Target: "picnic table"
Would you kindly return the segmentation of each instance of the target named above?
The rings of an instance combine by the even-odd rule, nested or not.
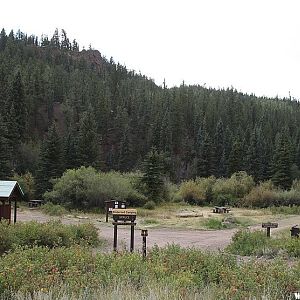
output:
[[[28,200],[28,205],[30,208],[37,207],[41,206],[43,202],[43,200],[30,200],[29,202]]]
[[[229,213],[231,210],[229,207],[219,206],[215,206],[213,210],[213,213]]]

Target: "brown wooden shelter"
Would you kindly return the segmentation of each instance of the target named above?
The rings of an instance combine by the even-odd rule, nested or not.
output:
[[[14,208],[14,223],[16,223],[17,215],[17,201],[21,201],[24,197],[24,194],[20,186],[17,181],[0,181],[0,220],[5,219],[9,221],[10,224],[11,220],[11,207],[13,202]]]

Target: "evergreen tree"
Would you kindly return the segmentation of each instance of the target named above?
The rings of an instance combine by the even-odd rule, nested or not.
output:
[[[7,40],[7,38],[6,33],[4,27],[1,31],[0,36],[0,51],[4,51],[6,46]]]
[[[197,146],[197,175],[201,177],[208,177],[214,174],[215,170],[214,171],[213,154],[213,149],[211,140],[207,131],[206,124],[206,120],[204,119],[202,127],[200,127],[198,131]]]
[[[140,181],[145,185],[146,189],[146,194],[148,198],[156,202],[158,202],[164,191],[164,183],[163,179],[164,171],[164,167],[163,156],[154,148],[152,148],[145,158],[143,165],[143,176]]]
[[[291,187],[293,178],[292,177],[291,166],[292,168],[291,150],[291,146],[287,128],[285,130],[278,134],[276,138],[275,149],[272,166],[273,171],[272,180],[274,184],[284,189],[288,189]]]
[[[224,144],[224,126],[222,121],[221,118],[217,124],[217,125],[214,137],[214,146],[216,163],[215,174],[213,174],[217,177],[221,177],[225,176],[225,167],[224,165],[225,161]]]
[[[10,164],[10,153],[11,153],[9,145],[9,141],[7,138],[7,133],[8,131],[5,123],[4,120],[0,114],[0,180],[4,180],[8,179],[12,176],[12,172]]]
[[[71,123],[73,124],[70,128],[67,134],[64,143],[63,148],[64,165],[65,169],[71,169],[78,168],[80,165],[78,150],[78,132],[75,124]]]
[[[242,138],[242,134],[240,130],[239,130],[236,135],[233,139],[231,152],[230,152],[228,164],[229,170],[229,174],[231,175],[236,172],[245,170],[244,169],[244,154],[245,156],[244,149],[244,139]]]
[[[91,105],[88,110],[83,113],[79,123],[78,144],[78,154],[79,162],[80,166],[92,166],[96,168],[100,168],[100,153],[101,155],[100,149],[99,138],[97,132],[97,128],[93,111]]]
[[[57,178],[61,176],[63,171],[62,158],[62,145],[61,140],[58,134],[55,123],[54,122],[49,129],[48,133],[44,139],[41,148],[39,161],[38,166],[38,170],[36,179],[37,187],[37,193],[40,198],[47,191],[51,190],[52,186],[51,179]]]
[[[24,140],[27,127],[27,105],[25,101],[24,87],[23,86],[21,75],[20,71],[18,71],[15,76],[11,86],[10,89],[10,102],[13,106],[13,108],[9,108],[14,110],[15,120],[14,120],[16,124],[18,130],[19,136],[22,140]]]

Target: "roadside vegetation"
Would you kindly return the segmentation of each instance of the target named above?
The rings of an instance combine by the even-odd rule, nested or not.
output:
[[[252,231],[246,229],[239,231],[233,236],[231,244],[225,249],[230,253],[245,256],[262,256],[271,257],[280,256],[284,258],[289,258],[293,257],[300,258],[300,240],[297,238],[290,238],[290,231],[283,231],[275,235],[272,235],[269,239],[266,235],[265,231],[260,230]]]
[[[282,260],[258,262],[253,263],[253,261],[239,263],[234,256],[222,253],[208,253],[193,249],[184,249],[174,245],[170,245],[164,248],[155,247],[149,252],[146,260],[142,258],[140,254],[119,253],[105,254],[98,253],[94,255],[88,248],[73,246],[69,248],[61,247],[52,249],[41,247],[34,247],[30,249],[18,249],[1,257],[0,262],[2,267],[0,271],[0,294],[2,299],[11,297],[17,294],[20,299],[40,299],[38,295],[44,299],[64,299],[64,297],[76,299],[90,298],[98,292],[103,295],[116,297],[123,292],[121,299],[147,299],[178,299],[202,299],[221,299],[238,299],[261,298],[265,296],[269,299],[287,298],[294,291],[300,288],[299,279],[300,265],[296,264],[290,268],[286,268],[286,263]]]
[[[92,224],[69,225],[65,225],[58,221],[53,221],[46,223],[40,223],[32,221],[31,222],[23,223],[19,222],[13,225],[3,221],[0,224],[0,255],[9,251],[14,250],[19,248],[41,246],[50,248],[59,247],[69,247],[77,244],[95,246],[100,244],[97,230]]]

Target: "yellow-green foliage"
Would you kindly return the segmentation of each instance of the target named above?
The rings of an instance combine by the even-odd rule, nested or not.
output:
[[[261,208],[270,206],[275,204],[276,195],[278,191],[275,187],[271,181],[267,181],[261,183],[257,186],[252,189],[248,194],[244,196],[244,198],[242,202],[243,206],[250,207],[261,207]]]
[[[144,204],[146,199],[142,194],[138,192],[135,186],[133,173],[123,174],[113,171],[105,173],[106,172],[97,172],[93,167],[82,167],[78,169],[68,170],[63,174],[63,176],[55,181],[52,191],[44,193],[44,198],[55,203],[60,203],[82,208],[89,207],[104,207],[104,201],[113,199],[126,200],[130,200],[135,203],[130,204]]]
[[[147,259],[143,259],[139,253],[131,254],[127,253],[107,254],[98,253],[94,255],[90,249],[80,247],[60,248],[53,249],[38,247],[23,250],[19,249],[0,258],[0,298],[6,297],[10,299],[18,292],[24,295],[33,294],[40,291],[44,292],[51,291],[53,300],[58,298],[63,287],[65,295],[71,295],[75,298],[84,292],[87,299],[98,299],[87,297],[99,288],[108,291],[114,290],[116,286],[131,287],[137,294],[150,296],[140,299],[154,299],[149,292],[149,287],[171,289],[173,295],[177,295],[172,299],[199,299],[194,297],[209,286],[213,291],[213,299],[262,299],[267,290],[271,299],[284,299],[289,296],[291,291],[300,289],[299,274],[300,269],[298,264],[287,268],[285,261],[238,262],[235,256],[222,253],[205,253],[195,249],[184,249],[174,245],[170,245],[162,249],[155,247],[148,254]],[[134,299],[124,293],[120,299]],[[190,294],[191,290],[194,296]]]
[[[183,182],[180,186],[179,192],[183,200],[189,203],[193,203],[201,205],[205,203],[212,202],[219,204],[226,204],[218,202],[228,202],[231,204],[235,204],[236,199],[240,199],[250,192],[250,191],[255,185],[253,178],[244,172],[238,172],[233,174],[229,179],[221,178],[217,179],[213,176],[206,178],[198,178],[195,180],[191,180]]]
[[[207,201],[207,195],[208,191],[212,188],[216,180],[215,177],[211,176],[212,177],[204,178],[196,178],[195,180],[191,180],[183,182],[180,186],[179,193],[184,201],[185,201],[191,204],[195,204],[202,205]]]
[[[35,190],[35,183],[34,178],[30,172],[28,172],[23,175],[14,174],[13,179],[17,181],[20,185],[25,195],[25,197],[27,200],[31,200],[34,198]]]
[[[19,222],[13,225],[5,222],[0,222],[0,254],[16,248],[20,246],[23,247],[31,247],[36,245],[41,246],[53,247],[62,246],[69,246],[82,243],[92,245],[97,245],[99,241],[97,230],[92,224],[69,225],[65,225],[58,221],[53,221],[46,223],[40,223],[33,221],[32,222],[24,223]]]
[[[255,184],[253,179],[252,176],[247,175],[247,173],[242,171],[240,172],[234,173],[231,177],[227,179],[223,178],[217,179],[212,189],[215,198],[218,195],[229,195],[233,197],[234,198],[241,198],[248,194]]]
[[[300,240],[297,238],[291,238],[289,232],[285,232],[276,236],[271,236],[271,238],[268,238],[265,231],[259,230],[254,231],[246,230],[241,230],[236,232],[232,239],[231,243],[226,250],[233,254],[250,256],[251,255],[259,255],[274,256],[279,254],[291,257],[300,257]]]

